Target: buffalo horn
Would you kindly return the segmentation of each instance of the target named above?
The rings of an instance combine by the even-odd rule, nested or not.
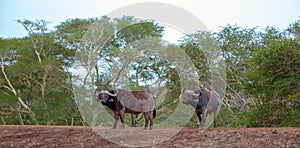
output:
[[[118,92],[118,91],[114,94],[111,93],[107,91],[104,91],[104,93],[106,93],[111,96],[114,97],[116,97]]]

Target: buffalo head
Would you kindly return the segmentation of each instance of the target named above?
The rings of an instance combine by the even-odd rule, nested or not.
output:
[[[194,91],[186,90],[184,89],[180,98],[182,103],[192,105],[194,107],[196,107],[199,100],[199,96],[203,95],[202,94],[202,89],[198,89]]]
[[[95,91],[96,101],[99,101],[103,104],[105,104],[109,102],[114,102],[115,99],[118,94],[118,91],[114,92],[116,91],[103,91],[99,92]]]

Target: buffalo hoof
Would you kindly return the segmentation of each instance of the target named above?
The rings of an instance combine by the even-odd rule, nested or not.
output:
[[[206,127],[201,126],[199,127],[200,131],[206,131]]]

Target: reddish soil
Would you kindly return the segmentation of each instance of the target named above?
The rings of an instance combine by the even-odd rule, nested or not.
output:
[[[222,128],[208,129],[204,131],[200,131],[200,129],[192,128],[184,128],[178,133],[162,143],[151,146],[149,147],[263,147],[261,148],[270,147],[300,147],[300,128]],[[118,145],[107,140],[98,135],[88,127],[60,126],[27,126],[5,125],[0,125],[0,148],[13,147],[85,147],[126,147],[126,145]],[[162,134],[169,129],[154,129],[150,132],[154,134]],[[143,129],[137,128],[141,131]]]

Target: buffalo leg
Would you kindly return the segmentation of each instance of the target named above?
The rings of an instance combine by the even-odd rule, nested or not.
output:
[[[125,122],[124,115],[126,113],[120,113],[120,117],[122,125],[123,130],[125,127],[125,125],[124,120]]]
[[[150,127],[149,129],[151,130],[153,126],[153,112],[151,110],[149,113]]]
[[[119,115],[115,114],[114,117],[115,121],[114,122],[113,129],[116,129],[118,120],[119,120]]]
[[[150,113],[147,112],[142,113],[144,114],[145,124],[144,130],[145,129],[147,129],[149,120],[149,115],[148,114]]]
[[[197,116],[199,120],[200,125],[198,126],[201,127],[201,113],[197,108],[195,111]]]
[[[207,115],[207,108],[204,108],[203,111],[201,123],[201,127],[204,128],[205,128],[206,119]]]
[[[214,112],[214,128],[216,128],[216,112]]]

